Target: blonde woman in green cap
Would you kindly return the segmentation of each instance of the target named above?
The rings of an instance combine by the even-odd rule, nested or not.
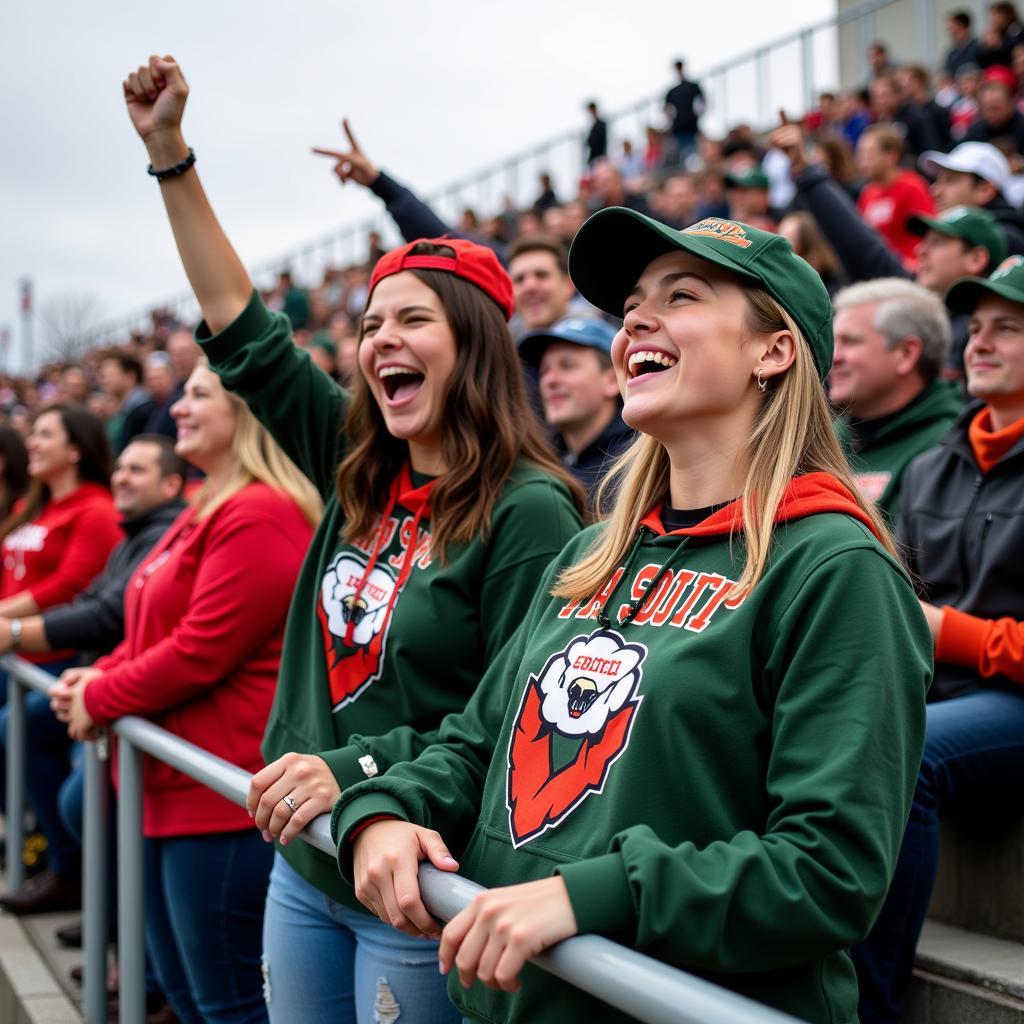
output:
[[[599,932],[808,1021],[855,1023],[858,985],[845,949],[866,934],[886,894],[923,749],[924,697],[933,666],[928,628],[883,522],[856,493],[834,436],[822,383],[832,352],[831,305],[821,280],[781,237],[735,222],[709,218],[678,233],[633,211],[612,207],[593,216],[576,235],[569,266],[578,291],[599,308],[624,318],[610,352],[624,398],[623,419],[640,434],[611,477],[616,501],[610,519],[570,542],[544,578],[522,627],[490,669],[464,713],[447,718],[437,743],[382,776],[345,790],[333,814],[341,868],[367,906],[405,933],[439,932],[419,898],[417,866],[424,859],[491,888],[443,928],[439,955],[453,1001],[473,1021],[618,1021],[619,1015],[581,991],[523,965],[541,950],[577,933]]]

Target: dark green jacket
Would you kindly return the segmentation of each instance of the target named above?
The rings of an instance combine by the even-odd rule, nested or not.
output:
[[[369,817],[387,813],[438,830],[460,861],[460,873],[488,887],[563,875],[580,931],[600,933],[809,1021],[855,1024],[859,990],[846,949],[866,935],[882,904],[898,853],[923,750],[925,695],[932,669],[931,636],[907,577],[862,524],[844,514],[824,512],[776,527],[770,567],[747,598],[734,599],[726,589],[742,570],[742,543],[727,536],[681,538],[644,527],[630,556],[593,601],[567,603],[540,589],[525,623],[484,678],[464,712],[443,722],[439,742],[411,762],[344,792],[332,820],[342,872],[351,872],[349,834]],[[448,993],[463,1012],[480,1021],[611,1024],[620,1013],[528,964],[519,994],[505,994],[477,985],[465,992],[451,973]],[[571,541],[549,574],[579,561],[597,526]],[[634,621],[621,625],[629,601],[644,602]],[[611,625],[599,620],[606,605]]]
[[[213,338],[202,324],[196,335],[225,386],[238,393],[325,498],[326,509],[299,577],[286,630],[277,693],[262,748],[268,762],[290,751],[321,754],[343,788],[416,754],[433,740],[443,715],[462,708],[485,670],[520,623],[547,565],[581,526],[566,486],[546,473],[526,465],[518,467],[496,506],[487,540],[451,546],[444,566],[430,552],[429,514],[423,516],[427,478],[405,478],[385,529],[386,539],[366,579],[357,608],[354,599],[355,585],[366,571],[373,544],[345,545],[340,538],[344,520],[336,495],[335,471],[344,443],[341,428],[349,397],[294,345],[286,316],[269,313],[256,294],[237,320]],[[361,908],[329,857],[300,841],[280,849],[294,869],[331,897]],[[387,612],[409,554],[409,576]]]
[[[964,408],[958,385],[951,381],[937,379],[926,387],[921,396],[889,418],[873,433],[867,443],[861,446],[847,416],[841,416],[836,423],[837,433],[850,461],[859,489],[884,512],[890,524],[895,524],[899,517],[900,490],[903,472],[912,460],[938,443]]]

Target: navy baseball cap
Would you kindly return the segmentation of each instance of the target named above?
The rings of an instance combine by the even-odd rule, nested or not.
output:
[[[607,355],[610,351],[612,341],[617,333],[615,329],[603,321],[586,317],[575,316],[565,318],[548,328],[532,332],[519,339],[518,350],[521,358],[530,365],[539,366],[544,351],[553,342],[562,341],[581,346],[595,349]]]

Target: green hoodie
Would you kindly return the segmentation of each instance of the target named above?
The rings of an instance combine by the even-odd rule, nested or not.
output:
[[[907,465],[918,455],[936,445],[964,408],[959,386],[953,382],[936,378],[919,396],[898,412],[886,417],[876,430],[872,430],[869,441],[861,447],[848,415],[844,414],[836,422],[836,431],[850,461],[858,487],[864,496],[875,503],[885,514],[890,524],[898,520],[901,477]]]
[[[342,872],[351,877],[350,834],[372,816],[393,815],[438,830],[460,861],[460,873],[488,887],[563,875],[580,932],[598,932],[809,1021],[856,1024],[858,990],[846,948],[866,935],[885,897],[906,822],[923,749],[925,696],[932,669],[930,633],[906,574],[879,546],[844,487],[824,473],[794,480],[776,528],[769,567],[752,593],[732,596],[727,585],[742,572],[742,542],[733,535],[735,504],[693,528],[666,535],[656,511],[645,518],[630,554],[592,601],[568,601],[548,595],[557,567],[577,563],[598,526],[574,539],[554,564],[525,621],[462,713],[444,721],[438,745],[341,795],[332,819]],[[476,986],[464,991],[452,971],[448,994],[467,1015],[482,1021],[604,1024],[622,1017],[604,1004],[528,964],[516,995]]]
[[[486,540],[449,546],[446,564],[433,557],[430,546],[429,497],[433,481],[404,470],[395,481],[372,537],[351,545],[341,542],[344,519],[336,494],[335,469],[345,442],[341,429],[349,397],[294,345],[286,316],[269,313],[255,292],[248,306],[232,324],[212,338],[203,323],[196,335],[225,386],[238,393],[325,498],[326,510],[301,570],[286,629],[277,692],[261,750],[269,763],[287,752],[318,753],[329,765],[342,788],[415,755],[434,740],[441,718],[462,708],[484,673],[521,621],[546,567],[582,525],[566,486],[544,471],[521,463],[498,500]],[[305,879],[333,898],[363,910],[339,876],[332,858],[299,841],[278,849]]]

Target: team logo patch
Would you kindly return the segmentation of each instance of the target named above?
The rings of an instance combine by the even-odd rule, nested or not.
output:
[[[990,276],[989,280],[996,280],[1006,276],[1014,270],[1024,265],[1024,256],[1018,255],[1011,255],[1004,259]]]
[[[625,752],[642,698],[638,693],[647,647],[640,643],[626,643],[617,631],[601,630],[574,638],[566,648],[550,657],[539,674],[529,676],[508,744],[507,804],[513,846],[521,846],[559,824],[591,794],[601,794],[613,763]],[[565,763],[556,766],[556,743]]]
[[[369,574],[358,597],[355,592],[366,568],[366,562],[350,553],[340,553],[323,576],[318,612],[324,640],[332,711],[336,711],[355,699],[380,676],[388,630],[387,611],[395,585],[395,578],[386,567],[378,564]],[[351,624],[352,630],[349,644],[345,641]]]
[[[747,248],[752,244],[743,227],[737,223],[716,218],[706,218],[684,229],[683,233],[713,238],[743,248]]]

